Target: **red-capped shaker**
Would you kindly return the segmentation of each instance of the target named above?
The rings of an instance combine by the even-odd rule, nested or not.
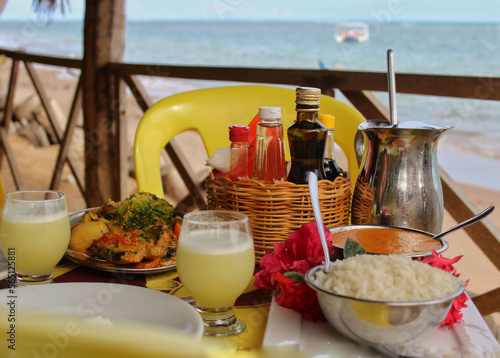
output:
[[[230,149],[231,153],[231,159],[229,176],[231,180],[236,181],[249,178],[248,171],[248,149],[249,131],[249,127],[244,125],[231,125],[229,128],[229,136],[231,143]]]

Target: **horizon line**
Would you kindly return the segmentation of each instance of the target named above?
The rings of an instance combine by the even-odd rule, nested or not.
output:
[[[150,19],[128,18],[127,17],[126,22],[166,22],[170,21],[187,22],[199,21],[206,22],[323,22],[327,23],[356,22],[363,22],[369,24],[380,24],[380,21],[373,20],[351,19],[307,19],[285,18],[261,18],[257,19],[253,18],[224,19],[202,18],[164,18]],[[500,25],[500,20],[494,21],[464,20],[449,20],[414,19],[410,20],[397,20],[385,21],[382,23],[393,24],[403,24],[407,23],[424,24],[482,24],[486,25],[496,24]],[[43,19],[43,21],[50,22],[83,22],[85,19],[72,19],[58,18],[56,19]],[[38,20],[35,18],[22,18],[2,19],[0,15],[0,22],[20,22]]]

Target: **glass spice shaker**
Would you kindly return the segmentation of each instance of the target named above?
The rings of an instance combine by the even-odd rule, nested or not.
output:
[[[257,125],[256,138],[255,164],[254,169],[253,178],[267,184],[272,184],[277,182],[286,180],[286,175],[285,152],[283,137],[283,126],[281,122],[281,107],[259,107],[259,117],[260,121]]]
[[[229,135],[231,143],[230,148],[230,159],[231,157],[230,165],[229,178],[234,181],[245,179],[249,179],[248,170],[248,149],[249,131],[249,127],[244,125],[231,125],[229,128]]]

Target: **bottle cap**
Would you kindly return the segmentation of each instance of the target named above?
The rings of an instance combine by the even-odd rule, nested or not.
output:
[[[319,116],[318,117],[320,122],[329,129],[334,129],[335,127],[335,120],[336,120],[335,116],[328,114],[319,114]]]
[[[296,90],[296,104],[299,104],[311,106],[319,106],[320,102],[320,99],[321,91],[319,88],[307,87],[298,87]]]
[[[260,107],[259,110],[259,119],[263,120],[270,119],[281,119],[281,107]]]
[[[248,142],[249,138],[249,127],[244,125],[231,125],[229,128],[229,137],[231,142]]]

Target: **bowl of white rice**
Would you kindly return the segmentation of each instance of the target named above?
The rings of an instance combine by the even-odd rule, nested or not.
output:
[[[307,284],[317,292],[319,303],[328,322],[338,331],[356,343],[373,345],[378,348],[404,345],[416,342],[426,337],[439,328],[450,309],[453,300],[462,294],[465,288],[464,283],[450,273],[415,260],[405,255],[374,255],[366,254],[335,261],[327,272],[325,266],[318,266],[308,271],[305,277]]]

